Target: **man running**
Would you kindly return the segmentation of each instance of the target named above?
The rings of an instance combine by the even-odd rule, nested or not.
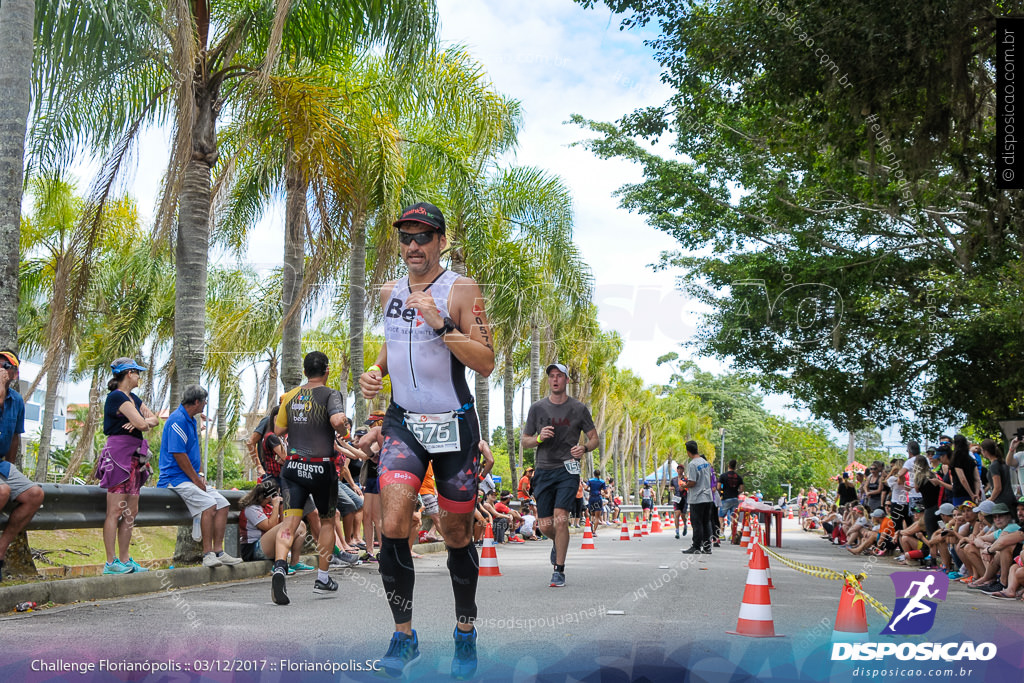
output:
[[[383,443],[380,460],[380,483],[383,511],[383,531],[379,567],[396,628],[388,650],[381,662],[385,675],[400,677],[419,659],[418,636],[412,628],[412,600],[415,575],[408,543],[414,504],[428,465],[433,463],[443,534],[448,551],[447,564],[452,582],[457,620],[451,675],[457,679],[471,678],[476,670],[476,594],[479,561],[472,534],[481,444],[479,424],[465,375],[465,368],[488,377],[494,368],[494,355],[485,304],[477,282],[441,267],[440,256],[447,245],[445,217],[435,205],[419,203],[405,209],[393,226],[399,230],[400,254],[407,267],[409,276],[386,284],[381,291],[385,342],[374,364],[359,379],[364,398],[373,400],[381,390],[384,376],[391,375],[392,399],[382,427]]]
[[[287,554],[303,514],[303,506],[311,495],[321,522],[318,538],[318,575],[312,591],[316,594],[329,594],[338,592],[338,583],[328,575],[328,564],[333,552],[335,528],[334,523],[338,493],[338,476],[333,462],[335,434],[347,434],[348,424],[343,409],[343,401],[339,392],[326,386],[329,370],[328,358],[323,352],[314,351],[304,356],[303,369],[308,382],[284,394],[274,425],[276,435],[288,433],[288,455],[280,475],[280,485],[285,504],[283,527],[277,537],[274,568],[272,574],[272,600],[278,605],[286,605],[290,602],[286,592]]]
[[[586,482],[589,489],[589,495],[588,508],[592,522],[592,534],[596,537],[598,533],[598,529],[602,522],[603,502],[602,494],[606,490],[607,486],[606,482],[600,478],[600,470],[595,468],[593,477]]]
[[[685,473],[685,466],[682,464],[677,464],[677,476],[671,478],[673,513],[675,528],[675,538],[679,540],[680,536],[679,528],[681,519],[683,523],[682,536],[686,537],[688,528],[687,520],[688,494],[688,490],[684,485],[686,480]]]
[[[534,497],[537,503],[538,528],[545,536],[553,539],[551,561],[554,569],[549,587],[565,587],[565,562],[569,539],[569,515],[574,506],[576,494],[580,486],[581,458],[598,446],[598,435],[589,410],[579,401],[567,395],[568,368],[564,365],[556,363],[548,366],[546,370],[551,394],[531,405],[521,439],[524,449],[536,449],[533,485]],[[581,433],[587,436],[586,445],[579,445]]]

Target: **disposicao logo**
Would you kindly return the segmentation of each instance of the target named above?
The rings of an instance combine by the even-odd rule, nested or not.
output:
[[[890,575],[894,585],[897,598],[891,618],[880,634],[891,636],[908,636],[923,635],[934,626],[937,607],[936,601],[945,601],[950,581],[946,575],[936,572],[897,572]],[[879,660],[894,655],[898,660],[937,661],[989,661],[997,655],[997,646],[989,642],[976,644],[969,641],[944,643],[928,642],[881,642],[833,643],[831,657],[832,661],[847,660]]]
[[[899,572],[889,575],[895,587],[897,597],[892,617],[881,633],[885,635],[922,635],[932,628],[934,624],[937,604],[931,600],[945,601],[950,581],[946,575],[936,572]]]

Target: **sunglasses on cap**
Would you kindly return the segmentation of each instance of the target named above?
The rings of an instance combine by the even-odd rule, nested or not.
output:
[[[400,230],[398,232],[398,237],[401,244],[408,245],[415,241],[419,245],[426,245],[433,241],[434,237],[438,232],[437,230],[418,233],[411,233]]]

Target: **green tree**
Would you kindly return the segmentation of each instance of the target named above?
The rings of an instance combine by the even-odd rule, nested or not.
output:
[[[143,124],[170,121],[175,128],[163,198],[157,218],[158,233],[167,235],[177,215],[175,258],[178,279],[190,286],[176,288],[174,346],[176,385],[198,383],[204,359],[205,309],[211,201],[211,171],[218,159],[217,120],[242,104],[236,97],[252,91],[238,85],[254,79],[266,80],[282,61],[297,60],[322,61],[341,47],[355,42],[380,46],[397,59],[421,47],[416,40],[406,40],[406,35],[419,36],[436,20],[431,2],[325,3],[312,0],[295,0],[273,3],[256,0],[235,0],[214,6],[207,0],[186,3],[151,0],[126,0],[116,6],[94,0],[72,3],[39,3],[37,26],[37,105],[33,139],[37,141],[36,162],[59,167],[75,150],[77,141],[109,155],[96,194],[105,197]]]
[[[1024,353],[1020,336],[1004,332],[1019,327],[1019,311],[1007,304],[1021,288],[1021,234],[1016,222],[1024,192],[997,190],[991,172],[994,119],[994,24],[996,15],[1024,10],[1018,0],[993,8],[965,0],[880,6],[863,0],[835,7],[799,0],[767,4],[751,1],[658,3],[641,0],[608,0],[605,5],[626,15],[623,28],[657,24],[660,33],[651,43],[674,93],[664,105],[637,110],[613,125],[576,120],[600,135],[587,144],[599,156],[633,159],[643,168],[644,181],[620,188],[621,202],[679,241],[682,252],[663,256],[662,266],[684,269],[688,289],[712,308],[696,344],[699,352],[732,358],[736,367],[754,372],[765,389],[787,393],[844,432],[895,421],[930,433],[941,423],[965,419],[991,424],[994,416],[1020,406],[1023,374],[1005,362]],[[668,138],[676,157],[661,158],[642,142]]]

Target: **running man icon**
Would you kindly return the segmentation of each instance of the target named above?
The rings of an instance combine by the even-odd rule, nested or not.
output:
[[[924,634],[933,626],[937,607],[936,603],[925,598],[944,600],[948,589],[949,578],[944,575],[931,572],[899,572],[891,575],[896,589],[896,595],[902,597],[897,599],[892,618],[881,634],[917,635]]]

